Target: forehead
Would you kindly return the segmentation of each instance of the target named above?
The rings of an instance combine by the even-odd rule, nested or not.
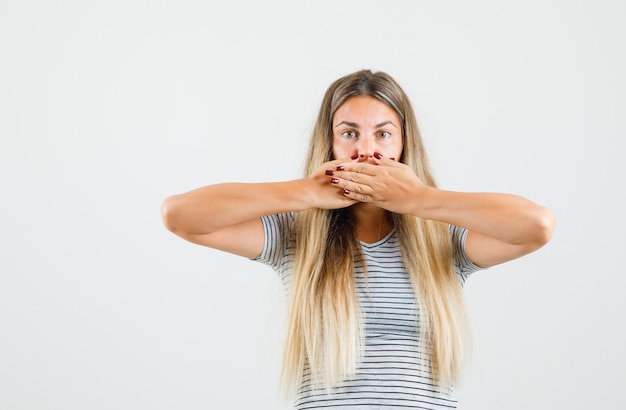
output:
[[[348,99],[337,109],[333,117],[333,125],[336,125],[343,121],[355,123],[361,126],[367,126],[373,124],[378,124],[384,121],[392,121],[396,126],[399,122],[398,117],[394,110],[386,104],[375,98],[370,96],[356,96]]]

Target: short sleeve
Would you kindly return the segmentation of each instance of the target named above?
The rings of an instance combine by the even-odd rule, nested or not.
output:
[[[465,249],[466,241],[468,230],[465,228],[453,225],[449,225],[449,229],[453,248],[453,254],[455,271],[462,286],[470,274],[481,269],[480,267],[472,262],[467,255]]]
[[[289,252],[295,242],[293,227],[294,216],[291,212],[260,217],[261,218],[264,230],[264,246],[261,255],[254,260],[265,264],[271,267],[276,271],[281,271],[286,258],[292,252]]]

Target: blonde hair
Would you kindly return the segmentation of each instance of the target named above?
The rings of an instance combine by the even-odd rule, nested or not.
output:
[[[305,367],[309,366],[313,384],[328,389],[354,374],[362,357],[363,327],[354,275],[354,263],[362,256],[350,209],[334,210],[313,209],[297,214],[295,225],[297,242],[294,269],[289,298],[286,336],[281,376],[282,384],[287,394],[294,394],[301,382]],[[416,295],[420,321],[420,340],[430,351],[429,365],[435,382],[442,387],[455,380],[460,371],[467,348],[468,320],[459,282],[454,271],[452,249],[448,227],[445,223],[394,213],[391,219],[396,230],[404,263],[410,275]],[[323,98],[311,140],[304,172],[307,177],[322,164],[332,159],[332,121],[334,113],[349,98],[362,95],[372,96],[391,107],[397,114],[402,123],[403,137],[403,151],[399,161],[412,168],[423,183],[430,186],[436,186],[423,145],[413,109],[408,98],[397,82],[385,73],[362,70],[339,79],[330,86]]]

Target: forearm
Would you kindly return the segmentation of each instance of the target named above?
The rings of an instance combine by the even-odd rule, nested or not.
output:
[[[415,204],[414,214],[422,218],[436,220],[464,227],[470,230],[499,240],[503,242],[516,245],[534,243],[542,245],[550,239],[554,224],[554,215],[550,210],[520,196],[496,193],[468,193],[447,191],[426,187]]]
[[[162,204],[162,215],[164,223],[168,229],[174,232],[183,232],[193,234],[205,234],[214,232],[228,226],[232,226],[241,223],[266,215],[284,212],[305,210],[311,207],[307,187],[307,180],[295,180],[286,182],[264,183],[226,183],[207,186],[182,194],[169,197]]]

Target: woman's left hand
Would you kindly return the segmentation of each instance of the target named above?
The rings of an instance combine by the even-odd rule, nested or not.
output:
[[[390,211],[398,213],[411,213],[420,197],[423,193],[427,191],[427,187],[408,166],[377,154],[379,158],[373,157],[366,162],[348,162],[340,164],[333,172],[332,183],[344,192],[346,196],[360,202],[371,203]]]

